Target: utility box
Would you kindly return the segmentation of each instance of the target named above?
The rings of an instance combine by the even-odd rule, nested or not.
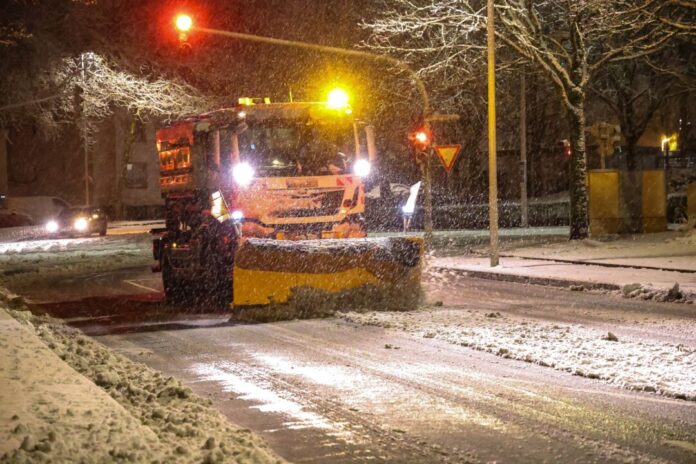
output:
[[[642,172],[642,233],[648,233],[661,232],[667,230],[666,205],[666,182],[664,170],[650,170]]]
[[[637,232],[638,227],[642,233],[649,233],[665,231],[667,227],[666,210],[666,187],[665,172],[661,170],[641,171],[639,176],[628,172],[616,170],[593,170],[588,172],[589,228],[590,236],[597,236]],[[629,206],[636,201],[632,198],[626,198],[626,195],[640,195],[640,210],[636,211]],[[640,185],[630,185],[639,181]]]
[[[588,172],[589,226],[591,236],[598,236],[621,233],[622,228],[622,221],[620,213],[620,176],[618,170],[594,170]]]
[[[688,185],[687,190],[687,213],[688,219],[689,229],[696,227],[696,182],[693,182]]]

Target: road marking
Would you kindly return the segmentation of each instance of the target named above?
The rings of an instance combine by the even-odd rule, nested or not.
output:
[[[157,289],[144,285],[138,283],[133,280],[124,280],[125,283],[132,285],[139,288],[147,290],[154,293],[161,293],[161,290]]]

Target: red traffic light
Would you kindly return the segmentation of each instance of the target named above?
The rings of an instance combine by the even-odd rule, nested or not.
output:
[[[176,28],[180,31],[184,33],[189,31],[192,27],[193,23],[192,18],[188,15],[184,14],[180,14],[176,16],[175,21]]]
[[[559,140],[558,144],[562,150],[563,155],[568,158],[570,158],[572,154],[572,147],[570,141],[566,139],[564,139],[560,141]]]
[[[414,132],[410,134],[409,139],[416,145],[422,148],[430,145],[431,141],[431,134],[426,130],[422,129]]]

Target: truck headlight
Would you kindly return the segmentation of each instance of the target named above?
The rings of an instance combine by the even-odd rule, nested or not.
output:
[[[83,218],[79,218],[75,220],[74,224],[74,228],[79,231],[83,231],[87,229],[88,225],[87,219]]]
[[[236,210],[232,212],[231,216],[234,222],[236,223],[240,223],[244,220],[244,216],[243,212],[239,210]]]
[[[254,170],[251,165],[245,162],[243,162],[235,165],[232,170],[232,174],[234,179],[237,184],[244,187],[250,184],[254,177]]]
[[[45,227],[46,231],[50,233],[54,233],[58,231],[59,227],[57,222],[55,220],[51,220],[46,223]]]
[[[354,174],[360,177],[365,177],[369,175],[371,168],[370,161],[363,159],[358,159],[354,164],[353,168]]]

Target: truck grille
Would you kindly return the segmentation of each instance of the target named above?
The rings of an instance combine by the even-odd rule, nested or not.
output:
[[[343,200],[344,190],[334,191],[312,194],[311,197],[315,206],[311,208],[291,208],[283,210],[276,210],[271,213],[274,217],[282,218],[299,217],[333,216],[339,212]]]

